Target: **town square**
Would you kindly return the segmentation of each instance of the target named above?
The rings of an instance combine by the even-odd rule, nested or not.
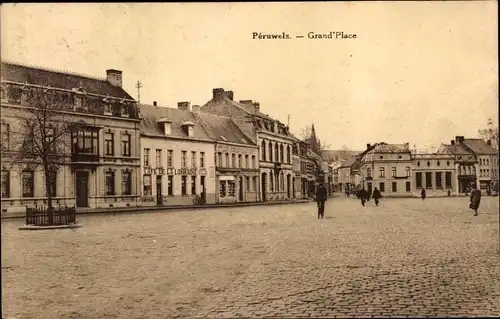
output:
[[[2,318],[241,318],[500,317],[500,284],[498,82],[497,1],[470,2],[320,3],[275,3],[1,4],[2,46],[0,93],[1,163]]]

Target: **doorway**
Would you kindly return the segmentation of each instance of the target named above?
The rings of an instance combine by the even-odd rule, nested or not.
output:
[[[296,197],[295,184],[295,177],[293,177],[292,180],[292,195],[294,199]]]
[[[262,201],[267,201],[266,191],[267,185],[267,175],[266,173],[262,173],[261,180],[261,187]]]
[[[244,194],[243,191],[243,177],[239,177],[239,201],[242,202],[243,202],[244,199],[242,198],[244,197],[243,194]]]
[[[77,171],[76,174],[76,192],[75,190],[76,196],[76,206],[79,207],[88,207],[88,201],[89,203],[88,196],[88,188],[89,172],[85,171]]]
[[[291,177],[289,173],[287,176],[287,198],[290,199],[291,197]]]
[[[367,187],[368,189],[367,190],[370,195],[372,194],[372,183],[367,183]]]
[[[160,175],[156,176],[156,191],[157,201],[157,205],[162,205],[163,203],[162,186],[162,177],[163,176]]]

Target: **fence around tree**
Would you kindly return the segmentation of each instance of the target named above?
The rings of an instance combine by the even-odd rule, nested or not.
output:
[[[74,206],[72,207],[65,206],[55,207],[52,210],[52,223],[50,223],[49,215],[47,207],[37,207],[26,207],[26,225],[42,226],[65,225],[76,224],[76,209]]]

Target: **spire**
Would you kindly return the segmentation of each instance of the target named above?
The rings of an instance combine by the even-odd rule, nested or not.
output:
[[[315,131],[314,125],[313,123],[311,129],[310,146],[312,151],[316,153],[319,153],[319,142],[317,139]]]

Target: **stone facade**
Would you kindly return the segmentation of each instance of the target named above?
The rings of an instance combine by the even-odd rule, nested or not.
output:
[[[458,182],[456,172],[454,157],[449,155],[441,154],[412,154],[412,166],[411,191],[415,197],[421,196],[422,189],[425,189],[426,195],[428,197],[445,196],[457,196]]]

